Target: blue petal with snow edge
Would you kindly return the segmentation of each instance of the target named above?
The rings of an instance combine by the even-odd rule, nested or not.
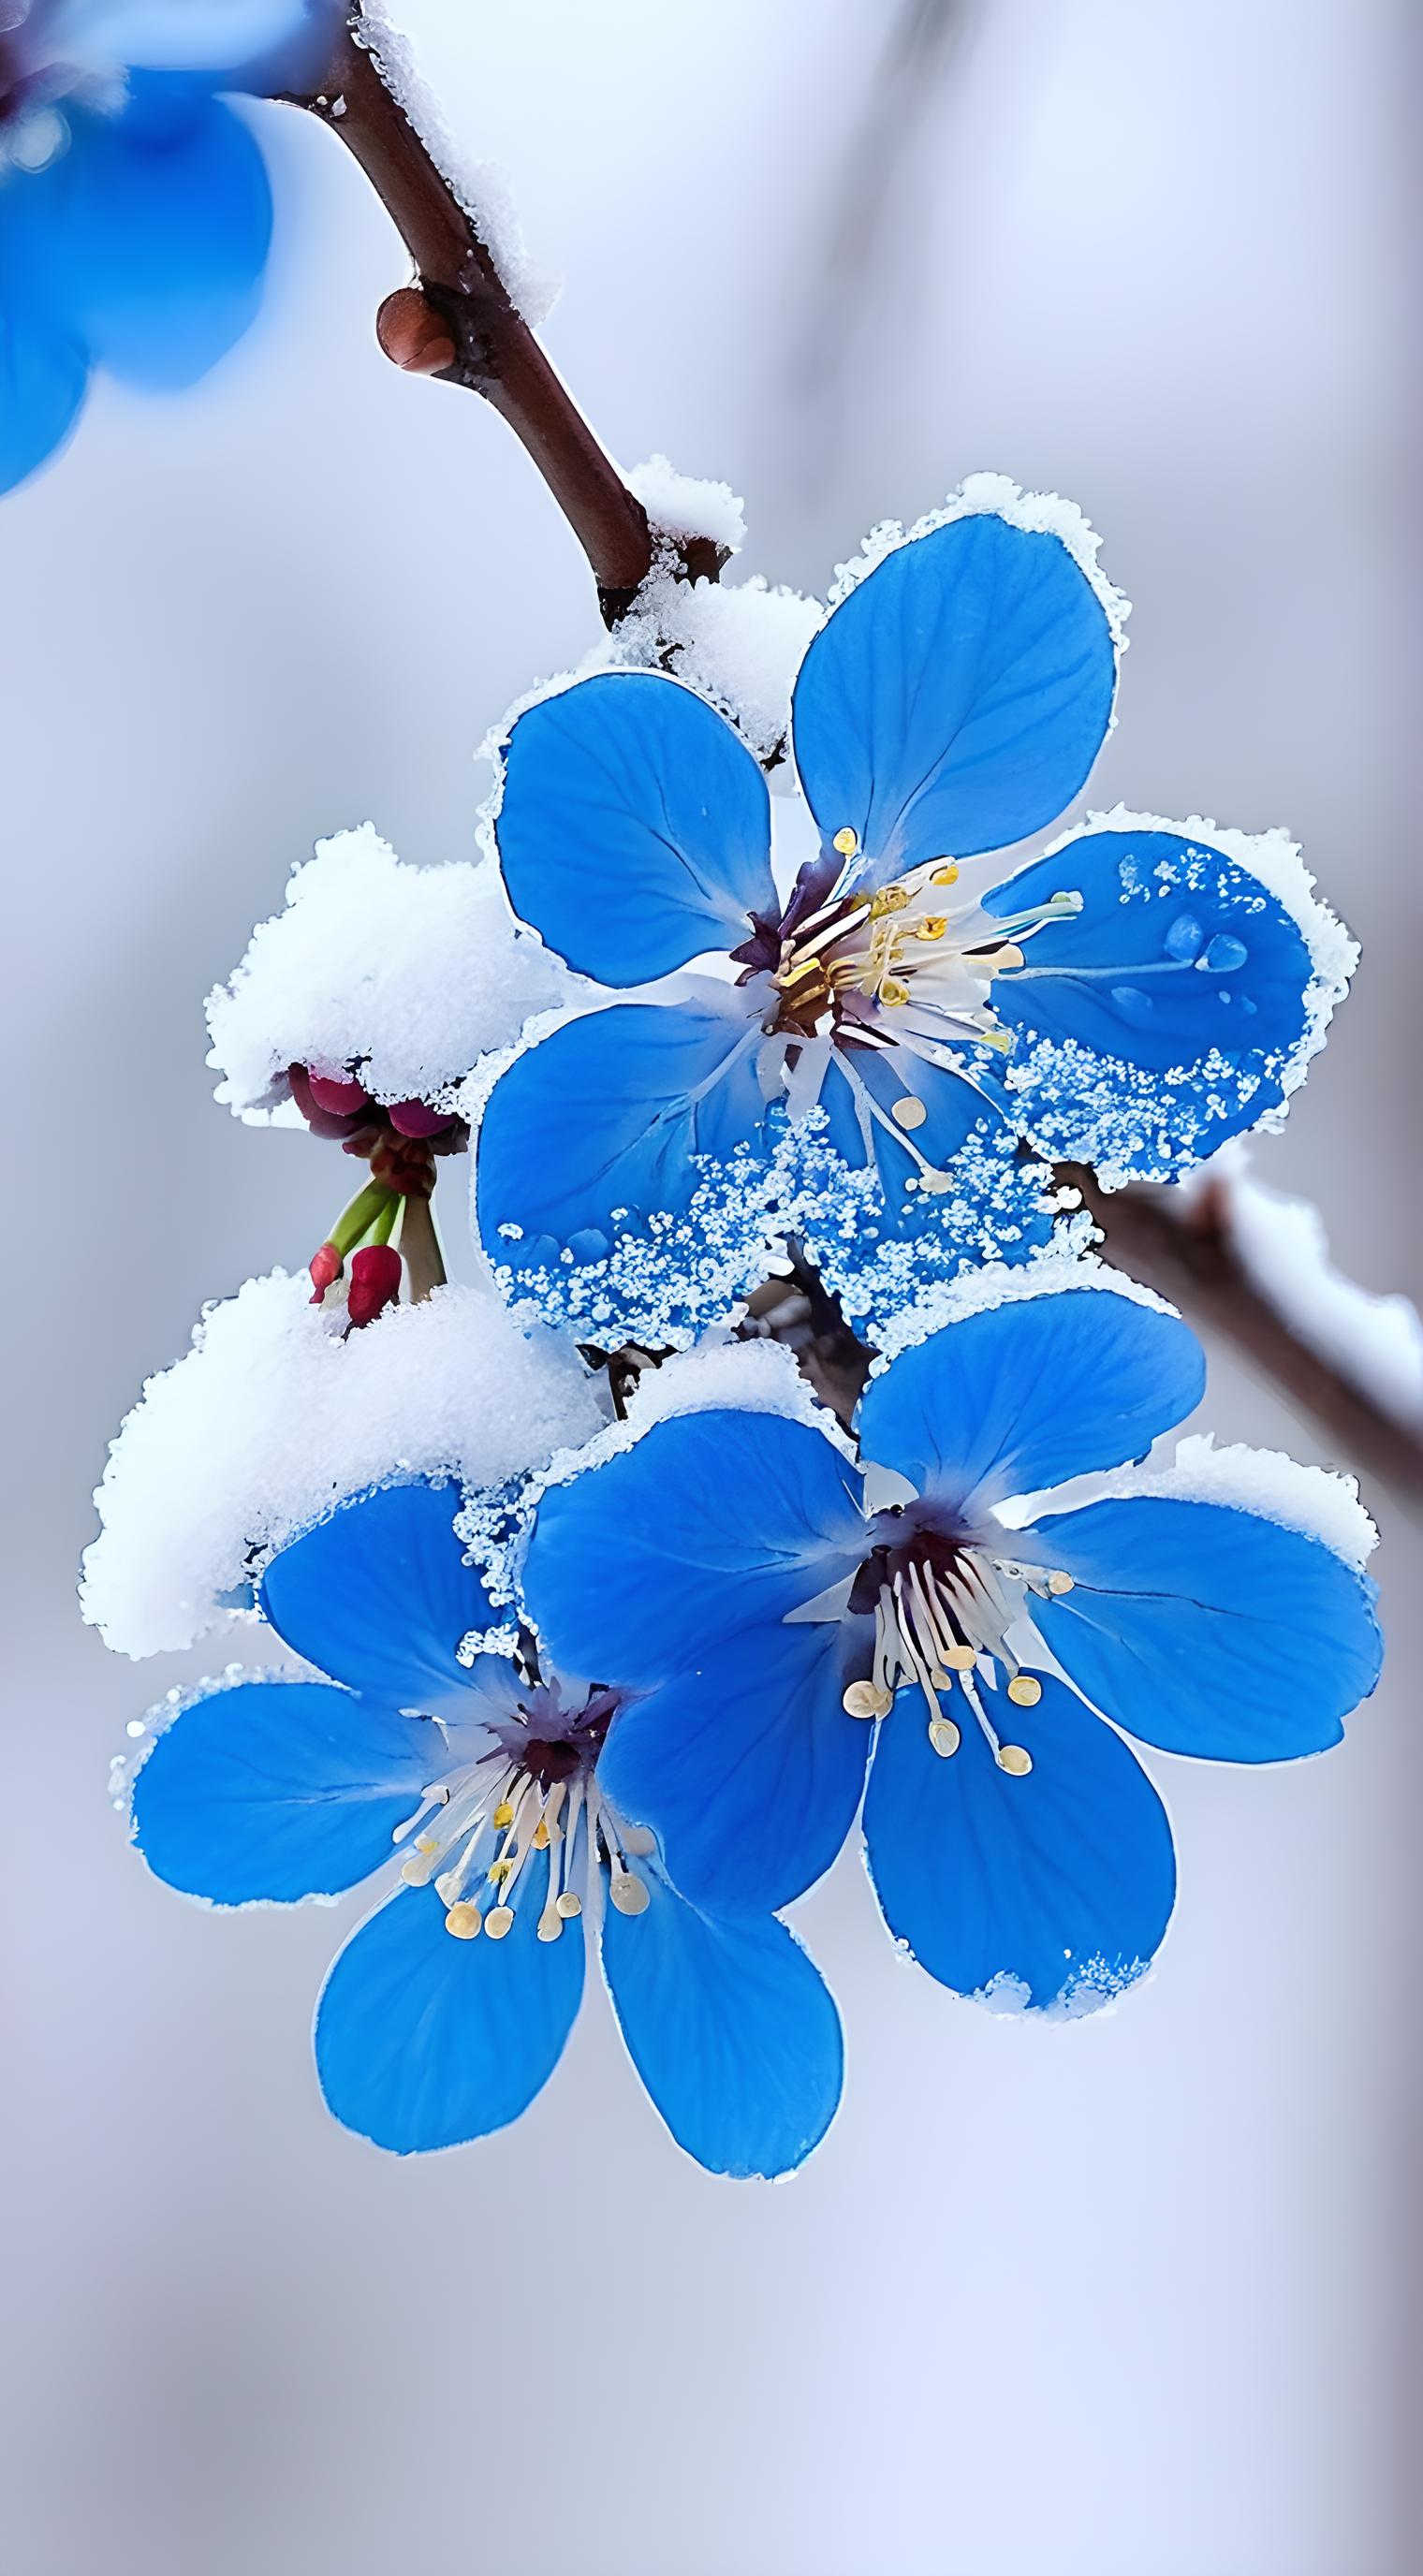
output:
[[[849,1677],[869,1670],[871,1622],[858,1620],[744,1627],[702,1650],[699,1660],[617,1714],[600,1763],[599,1777],[618,1810],[658,1832],[671,1878],[687,1898],[720,1914],[765,1913],[788,1903],[814,1884],[836,1859],[857,1812],[869,1750],[869,1728],[845,1712],[841,1698]]]
[[[522,1581],[526,1605],[558,1666],[641,1690],[715,1655],[732,1633],[776,1623],[852,1573],[868,1549],[859,1475],[828,1438],[811,1426],[772,1414],[708,1409],[657,1423],[630,1447],[542,1496]]]
[[[521,1054],[493,1086],[477,1138],[477,1208],[481,1239],[490,1259],[524,1276],[555,1270],[570,1247],[582,1263],[602,1260],[619,1237],[646,1234],[651,1219],[685,1210],[707,1165],[726,1161],[760,1134],[766,1113],[755,1070],[761,1021],[742,995],[730,990],[700,1003],[618,1006],[573,1020]]]
[[[1175,1864],[1169,1824],[1159,1797],[1128,1746],[1059,1682],[1043,1676],[1040,1703],[1026,1710],[985,1689],[984,1707],[1002,1743],[1020,1745],[1032,1758],[1023,1777],[1002,1770],[973,1712],[959,1692],[943,1704],[962,1729],[958,1751],[943,1759],[930,1742],[919,1694],[903,1690],[879,1732],[866,1798],[865,1833],[870,1870],[887,1926],[929,1973],[956,1993],[983,1997],[1001,1978],[1005,1985],[986,1999],[1082,2012],[1108,2000],[1144,1972],[1165,1933],[1175,1898]]]
[[[1106,734],[1115,684],[1116,658],[1106,611],[1060,538],[1015,527],[993,514],[953,521],[897,548],[849,592],[808,648],[793,694],[795,759],[808,801],[826,839],[852,827],[864,854],[860,881],[874,886],[938,855],[965,856],[1009,845],[1055,818],[1081,789]]]
[[[871,1379],[855,1419],[863,1457],[906,1476],[921,1493],[971,1522],[998,1501],[1137,1459],[1196,1406],[1204,1391],[1206,1363],[1195,1336],[1183,1322],[1104,1287],[1013,1299],[948,1325],[899,1355],[883,1375]]]
[[[678,682],[652,673],[604,673],[533,706],[516,720],[508,746],[503,802],[494,827],[506,885],[514,908],[572,967],[620,989],[649,981],[707,951],[734,947],[747,937],[753,913],[774,912],[768,791],[760,767],[727,721]]]
[[[460,1498],[455,1486],[420,1482],[380,1489],[344,1503],[331,1515],[280,1550],[267,1567],[258,1590],[261,1610],[286,1643],[322,1671],[385,1704],[433,1715],[467,1716],[473,1686],[470,1670],[459,1662],[455,1651],[467,1633],[490,1625],[495,1614],[452,1526]]]
[[[516,1920],[505,1938],[458,1939],[445,1930],[445,1907],[433,1889],[400,1892],[361,1925],[337,1956],[319,2002],[315,2030],[316,2069],[327,2106],[343,2125],[398,2155],[463,2144],[510,2124],[531,2104],[554,2070],[576,2017],[583,1989],[585,1943],[578,1923],[550,1943],[538,1940],[537,1922],[548,1895],[549,1856],[531,1854],[509,1899]]]
[[[392,1857],[394,1830],[416,1811],[425,1785],[445,1768],[444,1740],[429,1719],[410,1718],[327,1684],[254,1680],[213,1691],[189,1705],[157,1739],[133,1782],[135,1840],[155,1875],[180,1891],[226,1907],[340,1894]]]
[[[271,230],[271,194],[260,147],[233,111],[187,83],[156,75],[134,77],[130,105],[116,118],[69,108],[70,146],[42,171],[9,181],[7,213],[26,256],[33,294],[90,354],[122,379],[150,390],[173,390],[193,384],[235,343],[255,316]]]
[[[994,979],[991,998],[999,1017],[1019,1034],[1013,1059],[1027,1128],[1055,1155],[1100,1160],[1147,1177],[1163,1176],[1252,1126],[1283,1098],[1282,1075],[1305,1035],[1313,962],[1299,927],[1278,899],[1244,868],[1210,846],[1170,832],[1124,830],[1084,834],[986,895],[983,909],[999,918],[1044,903],[1056,892],[1080,892],[1084,909],[1036,930],[1024,945],[1025,966]],[[1138,1079],[1127,1086],[1121,1068],[1132,1067]]]
[[[1240,1509],[1154,1494],[1099,1503],[1044,1519],[1012,1540],[1015,1557],[1071,1573],[1074,1591],[1033,1608],[1035,1624],[1070,1679],[1125,1731],[1163,1750],[1217,1760],[1255,1763],[1290,1759],[1321,1751],[1341,1739],[1343,1718],[1374,1690],[1383,1650],[1374,1608],[1375,1586],[1321,1542]]]
[[[603,1969],[623,2036],[642,2082],[678,2145],[709,2171],[737,2178],[773,2178],[797,2168],[825,2134],[840,2099],[844,2046],[836,2006],[816,1968],[789,1930],[772,1917],[728,1923],[685,1904],[653,1868],[643,1867],[651,1901],[642,1915],[628,1918],[609,1906],[602,1931]]]

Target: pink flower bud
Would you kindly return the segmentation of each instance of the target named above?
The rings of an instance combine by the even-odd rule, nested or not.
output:
[[[440,1133],[452,1124],[450,1113],[433,1110],[422,1100],[416,1098],[390,1105],[384,1112],[392,1127],[401,1135],[410,1139],[426,1138]]]
[[[308,1072],[308,1083],[312,1099],[318,1108],[332,1115],[345,1116],[360,1112],[369,1106],[369,1097],[362,1084],[352,1079],[335,1079]]]
[[[403,1267],[399,1253],[388,1244],[367,1245],[355,1253],[351,1259],[348,1298],[348,1314],[351,1327],[360,1327],[374,1320],[398,1297]]]
[[[327,1289],[340,1277],[343,1266],[341,1256],[335,1244],[328,1240],[321,1245],[308,1266],[314,1292],[310,1302],[314,1304],[320,1303]]]

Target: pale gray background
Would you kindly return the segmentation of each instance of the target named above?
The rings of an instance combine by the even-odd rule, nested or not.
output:
[[[377,356],[370,318],[405,268],[380,213],[335,144],[273,111],[285,224],[266,328],[191,403],[154,409],[101,390],[68,457],[0,515],[12,1046],[5,2051],[7,2576],[373,2576],[391,2566],[503,2566],[524,2576],[1407,2576],[1417,2565],[1417,1558],[1395,1522],[1381,1564],[1394,1588],[1392,1680],[1329,1761],[1257,1778],[1156,1764],[1177,1822],[1180,1918],[1152,1982],[1112,2017],[1037,2033],[958,2007],[890,1953],[854,1860],[803,1908],[848,2017],[849,2094],[810,2169],[775,2191],[718,2186],[678,2158],[641,2102],[604,2013],[592,2007],[544,2100],[484,2149],[413,2168],[378,2157],[325,2123],[307,2057],[309,2004],[339,1927],[328,1914],[207,1918],[144,1876],[103,1802],[125,1718],[201,1662],[130,1670],[77,1625],[71,1587],[106,1438],[146,1372],[182,1348],[202,1299],[297,1262],[336,1205],[328,1152],[243,1130],[209,1102],[199,1005],[316,834],[370,815],[412,859],[469,849],[473,750],[509,696],[585,649],[592,606],[580,558],[502,426],[470,398],[401,380]],[[931,7],[885,0],[406,0],[429,67],[472,148],[508,164],[536,247],[567,279],[549,343],[609,441],[727,475],[751,514],[749,566],[818,587],[872,518],[926,507],[986,464],[1087,507],[1138,607],[1100,801],[1291,823],[1368,958],[1328,1055],[1261,1175],[1313,1192],[1356,1273],[1377,1287],[1418,1284],[1415,504],[1406,443],[1416,289],[1408,0],[988,0],[946,46]],[[1320,1453],[1265,1393],[1217,1367],[1205,1420]],[[925,49],[886,97],[875,67],[897,25],[924,21]]]

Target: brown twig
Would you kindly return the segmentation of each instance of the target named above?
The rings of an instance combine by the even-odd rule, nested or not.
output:
[[[603,616],[616,623],[660,556],[689,578],[716,577],[724,557],[707,538],[674,542],[655,529],[563,384],[515,304],[477,224],[381,72],[378,37],[363,38],[361,0],[354,0],[320,92],[291,102],[317,114],[352,152],[390,213],[415,263],[419,284],[398,289],[382,305],[378,335],[394,364],[478,391],[517,433],[582,546],[597,581]],[[1057,1177],[1077,1188],[1102,1233],[1105,1258],[1167,1295],[1193,1319],[1233,1344],[1281,1391],[1319,1424],[1342,1454],[1415,1506],[1423,1505],[1423,1435],[1389,1415],[1366,1391],[1295,1333],[1249,1274],[1231,1238],[1227,1203],[1207,1196],[1183,1215],[1167,1193],[1146,1188],[1104,1194],[1087,1171],[1064,1166]],[[790,1341],[817,1392],[847,1421],[870,1360],[809,1266],[801,1262],[790,1280],[768,1283],[758,1324]],[[428,1209],[414,1201],[407,1212],[405,1250],[417,1296],[444,1274]],[[912,31],[948,26],[947,0],[914,0]]]
[[[481,394],[520,438],[582,546],[597,582],[604,617],[615,623],[651,570],[658,541],[646,512],[606,453],[515,304],[488,244],[382,72],[378,33],[362,34],[363,12],[355,0],[318,93],[291,101],[317,114],[355,156],[401,233],[419,276],[418,287],[398,289],[383,305],[378,329],[388,356],[412,372],[435,375]],[[715,577],[724,557],[710,540],[693,538],[676,550],[689,577]]]
[[[1210,1188],[1183,1204],[1167,1191],[1143,1185],[1105,1193],[1085,1167],[1063,1166],[1056,1177],[1077,1190],[1102,1233],[1104,1258],[1167,1297],[1199,1325],[1232,1344],[1268,1381],[1318,1424],[1343,1458],[1387,1485],[1413,1508],[1423,1507],[1423,1429],[1391,1416],[1363,1387],[1296,1333],[1250,1274],[1232,1237],[1228,1192]]]

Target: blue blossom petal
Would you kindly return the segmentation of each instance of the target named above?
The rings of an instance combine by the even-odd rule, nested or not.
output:
[[[984,1705],[1001,1742],[1022,1747],[1032,1758],[1026,1777],[1001,1770],[977,1720],[957,1694],[953,1712],[963,1731],[957,1752],[942,1759],[930,1743],[918,1694],[905,1691],[880,1729],[866,1798],[865,1831],[870,1868],[887,1925],[934,1978],[958,1993],[979,1996],[1004,1981],[990,2000],[1081,2012],[1109,1998],[1142,1974],[1163,1937],[1174,1903],[1175,1871],[1170,1829],[1160,1798],[1127,1745],[1059,1683],[1045,1676],[1039,1704],[1023,1710],[986,1691]]]
[[[1168,830],[1087,832],[1007,881],[984,899],[984,911],[1000,917],[1046,903],[1055,892],[1079,892],[1084,908],[1037,929],[1024,946],[1025,966],[995,979],[991,999],[1001,1019],[1019,1033],[1012,1066],[1028,1129],[1052,1155],[1088,1160],[1119,1173],[1164,1178],[1256,1123],[1284,1097],[1283,1076],[1305,1040],[1313,962],[1299,926],[1283,904],[1244,868],[1219,851]]]
[[[645,1872],[651,1901],[642,1916],[625,1917],[609,1907],[602,1933],[603,1968],[624,2038],[647,2092],[680,2146],[708,2170],[738,2178],[775,2177],[797,2167],[824,2135],[838,2103],[844,2066],[839,2014],[817,1970],[788,1929],[773,1918],[724,1923],[691,1908],[650,1869]]]
[[[111,372],[143,388],[166,390],[193,384],[243,334],[255,314],[271,228],[271,197],[263,157],[255,138],[230,109],[184,82],[147,74],[131,82],[132,102],[118,118],[69,109],[70,146],[45,170],[9,182],[10,217],[27,248],[34,294]]]
[[[863,882],[874,885],[941,854],[964,856],[1009,845],[1056,817],[1081,789],[1107,730],[1115,682],[1115,652],[1107,616],[1089,581],[1058,536],[1019,529],[993,514],[960,518],[897,548],[851,590],[810,645],[796,683],[793,712],[794,751],[805,793],[826,840],[853,828],[864,854]]]
[[[460,1501],[455,1487],[418,1483],[384,1488],[343,1504],[329,1517],[280,1550],[267,1567],[260,1586],[260,1607],[285,1642],[326,1674],[388,1705],[434,1715],[468,1716],[471,1685],[469,1671],[457,1660],[456,1649],[469,1632],[490,1625],[495,1614],[452,1526]]]
[[[730,726],[703,700],[671,679],[648,673],[604,673],[531,707],[513,726],[496,837],[513,907],[575,968],[617,988],[652,980],[704,952],[731,948],[747,938],[752,913],[774,911],[768,793],[759,765]]]
[[[652,1694],[618,1713],[602,1757],[599,1776],[620,1811],[657,1830],[673,1881],[691,1901],[724,1914],[770,1911],[802,1894],[831,1867],[852,1825],[863,1785],[871,1730],[844,1710],[841,1698],[852,1668],[846,1657],[861,1627],[867,1644],[857,1670],[867,1670],[869,1622],[833,1622],[739,1628]],[[736,1615],[734,1593],[723,1603],[728,1620]]]
[[[1006,1121],[992,1077],[975,1083],[912,1058],[899,1062],[879,1050],[837,1050],[826,1072],[816,1116],[797,1132],[790,1161],[798,1230],[826,1282],[852,1316],[869,1316],[879,1324],[934,1283],[988,1259],[1020,1260],[1051,1234],[1051,1218],[1044,1208],[1041,1174],[1019,1154],[1016,1130]],[[910,1142],[894,1121],[891,1110],[910,1084],[928,1113]],[[948,1177],[949,1186],[925,1187],[923,1166]],[[778,1111],[772,1115],[772,1133],[780,1133]]]
[[[517,2119],[541,2090],[558,2062],[582,1998],[585,1946],[577,1925],[555,1942],[540,1942],[536,1926],[548,1893],[549,1857],[537,1853],[527,1862],[511,1898],[515,1921],[504,1939],[459,1940],[445,1930],[445,1908],[433,1890],[402,1891],[366,1921],[339,1952],[319,2001],[315,2033],[316,2068],[326,2102],[337,2120],[380,2146],[402,2155],[453,2146],[490,2133]]]
[[[1184,1322],[1108,1289],[1083,1288],[1012,1300],[949,1325],[903,1353],[867,1387],[856,1417],[862,1456],[906,1476],[919,1491],[968,1519],[1009,1495],[1028,1493],[1139,1458],[1198,1403],[1205,1388],[1204,1355]]]
[[[133,1782],[133,1815],[137,1842],[154,1874],[180,1891],[226,1906],[336,1895],[392,1857],[392,1834],[418,1807],[424,1786],[444,1768],[444,1746],[436,1727],[323,1684],[254,1680],[211,1692],[186,1708],[156,1741]]]
[[[485,1109],[477,1142],[477,1207],[480,1236],[491,1260],[557,1297],[560,1270],[624,1260],[633,1303],[642,1266],[648,1267],[647,1295],[655,1298],[669,1251],[654,1240],[645,1266],[636,1251],[618,1256],[619,1243],[646,1244],[652,1219],[687,1211],[697,1190],[759,1132],[766,1111],[755,1071],[759,1024],[740,995],[725,991],[696,1004],[616,1006],[573,1021],[521,1055],[497,1082]],[[746,1224],[748,1248],[762,1236],[753,1211]]]
[[[777,1622],[852,1572],[867,1548],[858,1473],[817,1428],[770,1414],[708,1409],[658,1423],[628,1449],[544,1495],[523,1574],[526,1603],[556,1663],[567,1670],[608,1677],[629,1688],[644,1689],[717,1653],[732,1633]]]
[[[1146,1743],[1180,1754],[1249,1763],[1289,1759],[1320,1751],[1340,1740],[1342,1719],[1374,1689],[1382,1656],[1372,1585],[1319,1541],[1237,1508],[1154,1495],[1105,1501],[1046,1519],[1013,1542],[1020,1558],[1061,1568],[1075,1579],[1072,1593],[1034,1607],[1035,1624],[1069,1677],[1115,1722]]]
[[[13,273],[4,189],[0,186],[0,493],[15,488],[64,443],[83,403],[90,369],[86,351],[67,328],[33,307]]]

